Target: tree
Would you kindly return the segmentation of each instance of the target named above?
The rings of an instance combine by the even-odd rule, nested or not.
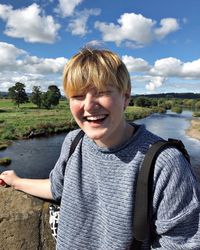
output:
[[[196,109],[200,109],[200,100],[195,103],[195,107]]]
[[[48,87],[48,91],[45,93],[43,93],[42,98],[42,106],[48,109],[52,107],[50,106],[57,106],[59,104],[59,100],[61,96],[61,95],[60,91],[56,85],[51,85]]]
[[[40,91],[40,87],[38,86],[33,86],[32,92],[31,101],[32,102],[38,106],[38,108],[40,108],[42,104],[42,92]]]
[[[42,107],[47,108],[45,109],[50,109],[51,107],[51,95],[48,91],[42,94]]]
[[[25,91],[25,85],[23,83],[17,82],[16,84],[8,89],[9,95],[9,96],[15,103],[19,108],[19,105],[24,103],[28,102],[28,97]]]
[[[129,106],[134,106],[134,99],[132,97],[129,102]]]
[[[148,98],[144,97],[138,97],[137,99],[136,97],[135,104],[136,106],[145,107],[150,107],[151,106],[151,102]]]
[[[50,95],[51,103],[54,107],[55,106],[59,104],[59,99],[61,98],[61,94],[59,88],[55,85],[50,85],[48,88],[48,89],[47,93],[48,91]]]

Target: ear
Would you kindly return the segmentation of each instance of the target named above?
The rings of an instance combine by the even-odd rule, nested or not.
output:
[[[126,108],[129,104],[131,97],[131,92],[129,91],[128,90],[125,94],[125,100],[124,105],[124,109],[126,109]]]

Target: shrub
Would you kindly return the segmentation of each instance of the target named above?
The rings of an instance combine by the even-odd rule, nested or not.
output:
[[[7,148],[8,146],[8,144],[0,144],[0,150],[3,150]]]
[[[197,101],[195,105],[196,110],[197,109],[200,109],[200,101]]]
[[[192,116],[195,117],[200,117],[200,112],[193,112]]]
[[[0,165],[7,166],[11,163],[11,159],[7,157],[3,157],[5,158],[0,158]]]
[[[172,107],[171,111],[177,113],[182,113],[182,108],[179,106],[174,106],[176,107]]]

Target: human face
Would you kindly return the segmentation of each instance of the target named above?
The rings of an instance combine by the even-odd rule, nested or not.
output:
[[[86,92],[73,96],[69,98],[70,106],[71,111],[74,118],[81,129],[92,139],[100,146],[107,147],[112,147],[119,144],[123,142],[124,134],[127,124],[125,121],[123,113],[129,101],[129,93],[121,93],[116,87],[112,86],[108,86],[104,91],[98,91],[94,88],[89,88]]]

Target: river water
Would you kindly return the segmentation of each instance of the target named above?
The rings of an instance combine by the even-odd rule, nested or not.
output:
[[[184,110],[181,114],[177,114],[170,111],[169,111],[165,114],[154,114],[150,116],[143,119],[138,120],[136,123],[141,124],[145,124],[147,129],[151,130],[150,131],[159,135],[165,139],[171,138],[175,138],[181,140],[184,144],[189,154],[191,159],[191,163],[195,171],[199,178],[200,180],[200,141],[191,137],[187,136],[186,131],[189,128],[190,124],[190,120],[192,117],[192,112],[188,110]]]
[[[29,178],[47,178],[56,161],[59,156],[60,151],[63,140],[64,140],[65,134],[57,135],[45,138],[38,138],[27,140],[22,140],[13,142],[13,144],[6,149],[0,152],[0,157],[9,157],[12,159],[12,163],[7,167],[0,166],[0,172],[10,169],[14,169],[19,176]],[[200,178],[200,141],[189,137],[185,134],[185,130],[189,127],[190,123],[191,115],[192,115],[191,111],[184,111],[180,114],[173,113],[169,111],[167,114],[154,114],[146,118],[135,121],[139,124],[145,124],[147,128],[154,133],[155,133],[166,139],[169,137],[180,139],[182,140],[191,157],[191,162],[195,172]]]

